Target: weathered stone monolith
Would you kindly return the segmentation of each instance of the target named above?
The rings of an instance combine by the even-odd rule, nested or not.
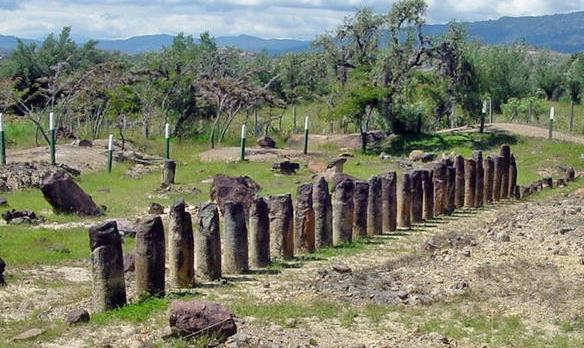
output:
[[[434,189],[433,172],[430,170],[424,170],[423,181],[423,219],[427,221],[434,218]]]
[[[464,203],[465,208],[475,208],[476,181],[476,162],[472,159],[466,159],[465,162],[465,205]]]
[[[252,268],[262,268],[267,267],[270,263],[270,237],[269,214],[269,209],[268,204],[264,198],[259,197],[255,197],[251,203],[249,213],[249,263]]]
[[[282,194],[284,195],[269,196],[270,237],[270,244],[271,256],[285,260],[289,260],[293,258],[294,254],[294,247],[293,206],[292,199],[290,194]]]
[[[164,228],[162,220],[160,216],[151,215],[138,221],[135,242],[135,250],[134,254],[135,260],[136,292],[139,296],[163,296],[165,292],[165,243]]]
[[[412,199],[411,201],[412,187],[411,177],[410,173],[404,173],[401,175],[401,179],[398,184],[398,194],[397,207],[398,205],[397,214],[398,212],[397,221],[398,227],[403,228],[411,228],[411,207]]]
[[[455,210],[455,198],[456,193],[455,189],[456,179],[456,170],[454,166],[447,165],[447,191],[446,210],[447,214],[451,215]]]
[[[313,193],[313,185],[310,183],[306,183],[298,186],[297,192],[296,203],[294,211],[294,239],[295,253],[311,253],[315,251],[315,213],[313,207],[312,195]]]
[[[195,234],[195,270],[196,276],[209,280],[216,280],[220,279],[222,275],[221,260],[221,247],[219,209],[215,203],[205,203],[199,209],[197,221],[197,230]]]
[[[435,163],[433,170],[434,196],[434,215],[437,216],[445,214],[446,210],[446,204],[448,193],[447,191],[448,187],[448,179],[447,166],[442,163]]]
[[[394,171],[381,175],[382,187],[382,215],[383,233],[395,232],[397,228],[397,175]]]
[[[419,223],[423,222],[423,182],[425,174],[423,170],[416,170],[411,173],[412,188],[411,193],[411,210],[410,214],[412,223]]]
[[[161,183],[163,187],[167,187],[175,183],[176,164],[175,160],[165,159],[162,170],[162,174]]]
[[[127,300],[126,295],[124,272],[122,246],[122,240],[115,221],[110,221],[93,226],[89,229],[89,233],[91,256],[92,284],[92,301],[94,312],[101,312],[111,310],[125,305]]]
[[[493,204],[494,180],[495,173],[494,166],[494,162],[493,157],[489,156],[483,161],[484,173],[484,204]]]
[[[192,221],[190,213],[186,212],[186,205],[183,199],[179,199],[170,207],[169,218],[168,251],[169,275],[169,283],[172,288],[183,288],[192,286],[194,283],[194,239]]]
[[[494,156],[494,174],[493,197],[493,201],[498,203],[501,199],[501,192],[502,188],[503,172],[505,168],[504,158],[500,156]]]
[[[244,205],[240,202],[227,201],[224,205],[224,220],[223,243],[223,255],[222,270],[224,274],[245,274],[249,269],[248,246],[248,236],[246,224]]]
[[[58,172],[44,178],[41,190],[45,198],[57,213],[76,214],[83,216],[98,216],[103,215],[103,211],[93,200],[73,179],[70,175],[63,172]]]
[[[513,154],[512,153],[510,157],[509,168],[509,187],[508,191],[509,191],[510,198],[515,198],[515,194],[517,183],[517,176],[518,174],[516,160]]]
[[[376,235],[382,234],[383,230],[383,222],[382,189],[382,184],[381,179],[377,176],[372,176],[369,180],[369,189],[367,211],[367,235],[371,236]]]
[[[352,241],[352,234],[354,211],[354,204],[353,200],[354,190],[354,181],[348,178],[345,178],[334,187],[332,203],[333,209],[333,246],[338,246]]]
[[[352,239],[355,240],[361,237],[367,236],[367,218],[368,204],[369,186],[368,182],[362,181],[355,181],[354,186],[354,195],[353,199],[354,207],[353,226],[352,231]]]
[[[474,151],[472,156],[476,166],[475,199],[474,208],[480,208],[484,206],[484,193],[485,187],[484,183],[485,177],[483,162],[483,156],[482,151]]]
[[[315,245],[316,249],[332,246],[332,204],[327,181],[323,176],[319,176],[313,185],[313,208],[315,212]]]
[[[454,161],[456,173],[455,188],[455,206],[458,210],[464,206],[464,199],[465,185],[464,178],[465,180],[464,173],[464,157],[460,155],[456,156]]]
[[[500,156],[503,157],[503,163],[501,178],[501,186],[500,199],[508,199],[510,194],[509,189],[510,188],[509,183],[510,179],[509,175],[510,171],[511,155],[511,150],[509,145],[502,145],[500,151]]]

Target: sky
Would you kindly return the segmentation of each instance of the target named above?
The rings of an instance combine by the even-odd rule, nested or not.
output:
[[[151,34],[176,34],[180,32],[197,35],[208,30],[213,36],[248,34],[266,38],[290,38],[310,40],[320,33],[332,29],[358,8],[370,7],[379,13],[387,13],[393,1],[389,0],[203,0],[8,0],[0,0],[0,34],[39,39],[51,32],[58,32],[64,26],[72,26],[74,38],[112,39]],[[428,23],[445,23],[451,20],[468,21],[495,19],[505,16],[537,15],[563,13],[584,10],[584,0],[430,0],[427,16]]]

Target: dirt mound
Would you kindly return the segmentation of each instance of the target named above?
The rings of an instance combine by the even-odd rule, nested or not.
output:
[[[327,135],[311,134],[309,138],[310,144],[321,145],[332,144],[344,148],[351,148],[356,149],[361,148],[361,133],[353,133],[351,134],[339,134]],[[290,137],[287,142],[287,146],[302,146],[304,142],[304,134],[295,134]],[[368,133],[368,143],[370,144],[381,140],[387,136],[383,131],[373,131]]]
[[[67,173],[74,176],[78,176],[81,172],[64,164],[61,164],[54,166],[45,161],[40,162],[10,163],[0,168],[0,191],[4,192],[20,190],[28,188],[40,188],[44,179],[45,178],[53,174],[60,173]]]
[[[280,161],[287,159],[291,161],[296,161],[306,158],[302,151],[287,149],[280,149],[268,148],[254,147],[252,148],[246,148],[246,159],[250,161],[257,162]],[[200,159],[205,162],[220,161],[231,162],[240,160],[241,152],[240,147],[224,147],[226,148],[211,149],[200,154]],[[316,155],[311,153],[311,156]]]

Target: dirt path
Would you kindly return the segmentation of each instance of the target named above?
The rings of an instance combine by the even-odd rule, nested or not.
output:
[[[239,333],[226,344],[230,347],[478,347],[525,346],[530,339],[542,344],[559,336],[568,342],[584,342],[584,329],[562,330],[565,325],[582,326],[584,307],[584,199],[584,195],[573,194],[540,202],[505,204],[482,211],[463,211],[401,233],[376,237],[362,250],[342,252],[334,257],[299,258],[273,274],[255,273],[240,277],[228,277],[227,286],[204,282],[193,290],[201,296],[223,304],[241,314],[238,320]],[[67,310],[89,306],[88,296],[90,292],[88,264],[84,261],[61,267],[44,266],[21,271],[17,281],[1,292],[1,319],[8,322],[34,316],[47,320],[60,319]],[[92,346],[137,347],[141,341],[165,345],[160,338],[165,332],[167,314],[162,310],[145,323],[138,324],[118,323],[73,327],[52,340],[38,345],[42,347],[88,347]],[[353,270],[349,273],[337,273],[332,267],[342,262]]]
[[[548,129],[534,126],[510,123],[496,123],[492,124],[489,124],[484,127],[487,132],[503,132],[522,136],[543,138],[547,139],[549,135]],[[554,131],[553,135],[554,139],[580,144],[584,144],[584,136],[580,136]],[[469,127],[463,127],[439,131],[438,133],[477,132],[479,128]]]

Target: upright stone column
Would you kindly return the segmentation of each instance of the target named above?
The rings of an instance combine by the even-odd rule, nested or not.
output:
[[[225,274],[245,274],[249,269],[248,246],[248,236],[245,215],[245,208],[241,202],[226,201],[224,205],[224,222],[223,245],[223,258],[222,269]]]
[[[297,193],[296,204],[294,212],[295,216],[294,225],[295,232],[294,233],[295,240],[294,241],[295,251],[297,254],[306,253],[311,253],[315,251],[315,213],[313,207],[312,195],[313,193],[313,185],[309,183],[298,186]]]
[[[115,221],[110,221],[90,227],[89,234],[91,255],[92,285],[92,301],[94,312],[102,312],[114,309],[125,305],[127,301],[125,285],[122,245],[122,240]]]
[[[423,181],[422,185],[423,191],[423,219],[427,221],[434,218],[434,190],[433,175],[433,171],[429,170],[423,170]]]
[[[484,181],[485,176],[484,174],[483,159],[483,155],[481,151],[473,151],[473,159],[476,165],[476,178],[475,205],[474,203],[475,208],[480,208],[484,206],[484,192],[485,188]]]
[[[331,197],[329,191],[328,184],[324,177],[319,176],[313,185],[313,208],[315,212],[315,248],[317,249],[332,246],[332,206]]]
[[[353,226],[352,231],[352,239],[356,239],[362,237],[367,236],[367,218],[368,206],[369,186],[368,182],[360,181],[356,181],[354,185],[354,195],[353,199],[354,207]]]
[[[476,179],[476,164],[474,160],[470,159],[465,160],[465,205],[464,203],[465,208],[475,208]]]
[[[509,145],[502,145],[500,151],[500,155],[503,159],[503,164],[501,176],[501,186],[500,199],[508,199],[510,194],[509,189],[509,172],[510,162],[511,150]]]
[[[382,204],[382,184],[381,179],[377,176],[372,176],[369,180],[369,189],[367,209],[367,235],[371,236],[376,235],[382,234],[383,230],[383,218],[382,213],[383,209]]]
[[[444,163],[436,163],[433,169],[434,198],[434,215],[437,216],[445,214],[446,211],[447,191],[448,186],[447,167]]]
[[[382,216],[383,232],[386,233],[396,231],[397,227],[397,175],[394,171],[381,176],[382,186]]]
[[[493,194],[494,192],[494,179],[495,175],[494,162],[493,157],[489,156],[483,161],[484,167],[484,202],[487,204],[492,204],[494,200]]]
[[[165,245],[164,228],[162,220],[159,216],[149,216],[139,221],[137,226],[137,230],[135,242],[135,263],[136,293],[140,296],[163,296],[165,292]]]
[[[294,238],[293,215],[293,208],[292,199],[290,194],[283,194],[285,195],[269,196],[269,203],[270,231],[270,248],[272,257],[276,257],[285,260],[291,260],[294,255]]]
[[[338,246],[352,241],[352,234],[354,210],[353,196],[354,194],[354,183],[352,180],[347,178],[338,183],[334,188],[333,195],[333,246]]]
[[[212,203],[206,203],[201,206],[198,213],[197,230],[195,237],[195,270],[196,276],[209,280],[216,280],[220,279],[222,275],[221,260],[221,250],[220,227],[219,212],[216,204]]]
[[[456,190],[455,192],[456,176],[456,170],[454,166],[449,165],[447,168],[447,196],[446,207],[446,211],[450,216],[455,210],[455,202],[456,196],[455,198]]]
[[[176,163],[174,160],[165,159],[163,166],[162,173],[162,185],[166,187],[170,186],[170,185],[175,183]]]
[[[262,268],[267,267],[270,263],[270,239],[269,216],[269,209],[268,204],[264,198],[256,197],[251,203],[249,211],[249,263],[252,268]]]
[[[518,176],[516,160],[513,154],[512,154],[510,158],[509,173],[509,192],[512,197],[513,198],[517,198],[515,192],[516,192],[517,180],[517,174]]]
[[[465,187],[464,174],[464,157],[460,155],[456,156],[454,161],[456,173],[455,186],[455,206],[458,210],[464,206]]]
[[[410,173],[404,173],[401,175],[401,179],[399,183],[398,198],[397,202],[398,204],[398,210],[397,208],[398,215],[397,219],[398,227],[403,228],[411,228],[411,205],[412,201],[411,197],[412,191],[412,185]]]
[[[500,156],[494,156],[494,173],[493,196],[493,201],[498,203],[501,199],[501,194],[503,182],[503,172],[505,168],[504,158]]]
[[[194,239],[192,221],[190,213],[186,212],[186,205],[182,197],[171,206],[169,214],[169,234],[168,238],[169,260],[169,283],[172,288],[183,288],[192,286],[194,283]]]
[[[423,222],[423,184],[425,172],[422,170],[414,170],[411,175],[412,186],[411,197],[411,223],[419,223]]]

